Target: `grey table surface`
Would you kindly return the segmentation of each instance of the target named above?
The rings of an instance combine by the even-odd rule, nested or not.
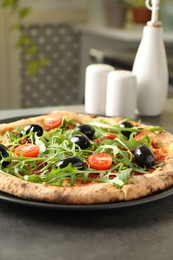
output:
[[[11,259],[16,260],[45,259],[72,260],[80,259],[84,260],[121,259],[135,260],[137,259],[168,260],[173,259],[173,195],[151,202],[128,207],[96,210],[64,209],[50,209],[42,207],[37,207],[5,201],[1,198],[0,203],[0,235],[1,239],[0,248],[0,260],[6,260]],[[6,110],[0,111],[0,119],[3,120],[7,118],[46,113],[53,110],[68,110],[80,112],[84,112],[84,106],[53,107],[26,109]],[[150,123],[159,124],[173,131],[173,99],[168,99],[163,112],[159,117],[150,118],[146,117],[142,119]]]

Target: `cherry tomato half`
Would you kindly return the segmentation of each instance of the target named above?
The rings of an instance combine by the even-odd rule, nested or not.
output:
[[[136,142],[137,141],[141,139],[146,135],[147,135],[152,138],[153,136],[154,138],[155,134],[149,131],[146,131],[138,133],[135,137]]]
[[[60,126],[62,123],[62,115],[59,113],[60,114],[52,115],[51,114],[45,117],[44,121],[44,125],[49,129],[55,128]]]
[[[39,153],[40,147],[38,145],[30,144],[32,143],[28,143],[21,145],[16,148],[15,151],[16,156],[24,155],[22,156],[26,157],[37,157]]]
[[[89,156],[88,161],[91,168],[98,170],[105,170],[109,169],[112,165],[112,158],[110,154],[102,153],[98,154],[91,154],[93,155]]]

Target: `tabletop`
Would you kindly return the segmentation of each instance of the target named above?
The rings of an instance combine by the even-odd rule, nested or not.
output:
[[[51,259],[66,260],[74,259],[91,260],[113,259],[134,260],[138,259],[169,260],[173,258],[173,249],[172,245],[173,235],[173,195],[152,202],[130,206],[115,208],[84,209],[60,208],[48,208],[10,202],[0,199],[0,235],[1,239],[0,248],[0,260],[6,260],[10,259],[17,260],[28,260],[32,259],[43,260]],[[9,118],[39,114],[43,114],[55,110],[66,110],[80,112],[84,113],[84,107],[79,105],[77,106],[54,107],[26,109],[6,110],[0,111],[0,120],[5,120]],[[173,99],[168,99],[163,112],[159,117],[142,118],[147,122],[161,125],[173,131]]]

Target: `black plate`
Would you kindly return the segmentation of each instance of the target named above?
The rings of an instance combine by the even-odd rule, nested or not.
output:
[[[85,205],[71,205],[53,204],[45,202],[30,201],[28,200],[22,199],[12,195],[1,192],[0,193],[0,200],[6,201],[7,202],[14,203],[19,205],[30,206],[40,208],[50,209],[63,210],[76,210],[80,211],[89,210],[100,210],[117,209],[130,207],[140,205],[159,200],[163,199],[169,196],[173,195],[173,187],[153,195],[139,199],[131,201],[119,202],[103,204]]]
[[[139,205],[159,200],[167,197],[173,195],[173,187],[170,187],[170,188],[150,196],[149,196],[139,199],[131,201],[119,202],[103,204],[89,205],[71,205],[53,204],[45,202],[33,201],[26,200],[3,192],[0,192],[0,200],[21,205],[30,206],[40,208],[50,209],[65,210],[100,210],[113,209],[129,207]],[[11,118],[3,119],[5,120],[0,120],[0,123],[8,123],[16,121],[21,119],[26,118],[37,116],[40,116],[38,115],[29,115],[25,116],[20,116]]]

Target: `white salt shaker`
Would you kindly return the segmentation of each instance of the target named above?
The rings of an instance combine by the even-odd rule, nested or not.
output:
[[[98,114],[103,115],[105,114],[106,98],[106,93],[107,79],[108,73],[114,70],[114,67],[104,64],[91,64],[93,65],[89,65],[86,69],[85,86],[85,112],[91,114]]]
[[[134,119],[135,117],[136,102],[137,96],[137,80],[135,75],[130,71],[121,70],[117,70],[109,73],[107,81],[107,86],[106,107],[106,115],[109,116],[120,116],[122,117]]]

